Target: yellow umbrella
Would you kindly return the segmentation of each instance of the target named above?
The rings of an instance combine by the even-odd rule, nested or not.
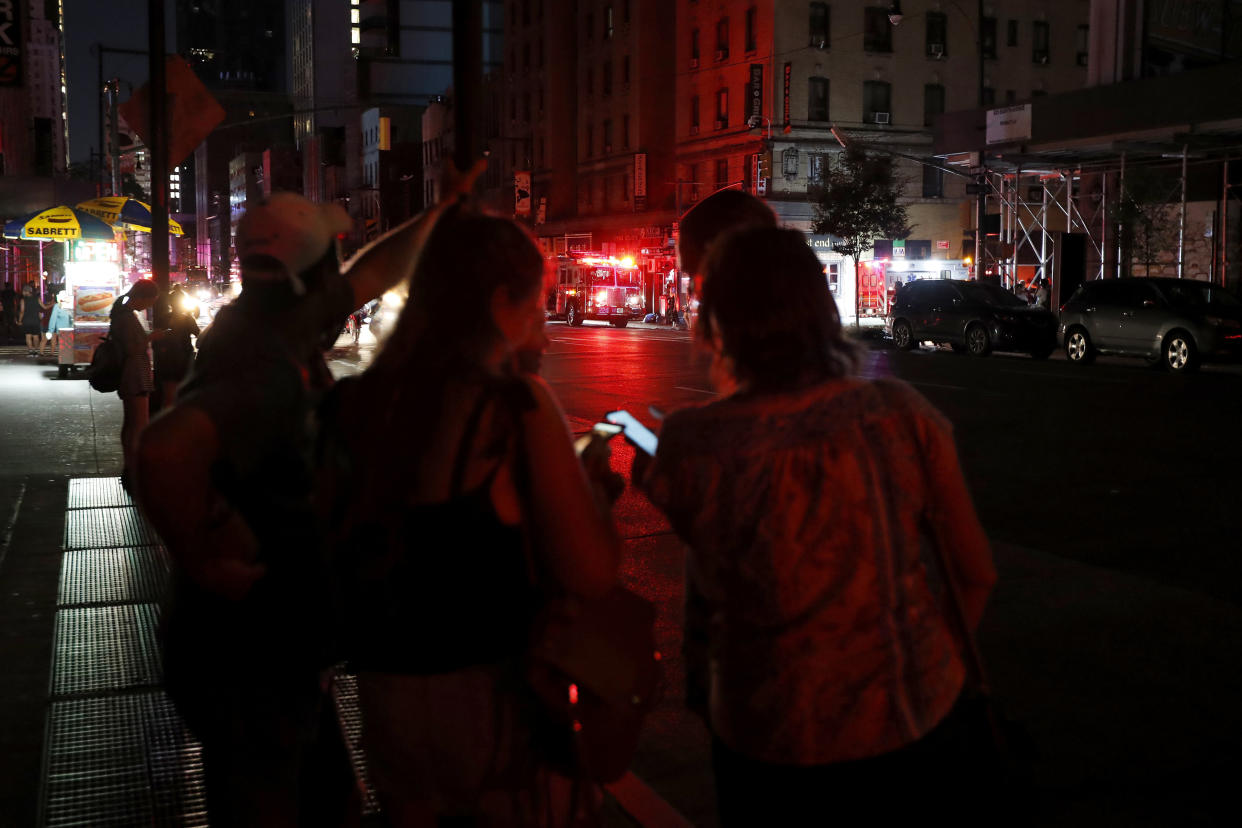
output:
[[[92,199],[78,204],[77,208],[93,215],[112,225],[120,225],[145,232],[151,232],[151,210],[147,204],[132,198],[121,196],[111,196]],[[170,217],[168,224],[170,233],[177,236],[183,236],[184,232],[180,224]]]

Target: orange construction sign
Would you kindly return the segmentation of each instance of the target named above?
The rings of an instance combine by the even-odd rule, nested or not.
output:
[[[176,55],[166,58],[166,90],[168,101],[168,172],[184,161],[225,117],[225,111],[194,73],[188,63]],[[147,146],[150,146],[149,84],[145,84],[119,107],[120,114]]]

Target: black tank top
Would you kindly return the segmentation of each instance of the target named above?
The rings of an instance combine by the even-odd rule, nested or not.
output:
[[[485,388],[466,422],[452,473],[449,499],[436,503],[405,504],[398,491],[370,518],[348,531],[349,542],[340,550],[345,597],[343,602],[346,658],[354,670],[420,675],[447,673],[475,665],[495,663],[518,655],[525,647],[535,603],[521,526],[504,524],[497,515],[491,500],[491,486],[507,451],[479,486],[463,491],[462,479],[481,418],[489,403],[498,404],[503,421],[511,424],[505,436],[510,448],[517,437],[517,411],[530,401],[528,388],[519,382]],[[399,482],[401,469],[392,469],[390,479]],[[394,462],[381,457],[369,462]]]

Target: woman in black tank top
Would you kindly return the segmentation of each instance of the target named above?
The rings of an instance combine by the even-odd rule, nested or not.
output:
[[[527,641],[530,620],[542,593],[573,593],[588,599],[604,594],[614,584],[619,547],[612,525],[572,448],[565,417],[544,382],[514,372],[514,349],[541,329],[543,258],[529,236],[513,222],[458,211],[445,216],[429,242],[410,286],[410,298],[383,352],[360,378],[341,381],[324,407],[322,503],[344,598],[340,624],[343,653],[357,673],[369,770],[386,812],[394,825],[432,824],[440,817],[477,817],[491,824],[534,824],[537,763],[532,755],[521,688],[514,668]]]

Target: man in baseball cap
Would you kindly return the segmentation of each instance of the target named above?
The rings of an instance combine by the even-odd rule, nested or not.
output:
[[[317,204],[293,193],[278,193],[248,210],[239,225],[236,242],[244,288],[236,301],[222,309],[201,339],[198,357],[174,407],[148,425],[139,448],[137,483],[140,503],[174,559],[174,587],[162,625],[164,682],[182,717],[202,743],[209,819],[218,825],[342,824],[352,788],[349,763],[325,691],[333,621],[329,586],[315,533],[312,507],[311,422],[318,395],[332,379],[321,354],[324,335],[339,330],[350,312],[411,275],[425,242],[446,205],[438,205],[369,244],[346,264],[339,263],[337,240],[350,229],[347,214],[336,204]],[[468,192],[481,165],[459,182],[460,193]]]

